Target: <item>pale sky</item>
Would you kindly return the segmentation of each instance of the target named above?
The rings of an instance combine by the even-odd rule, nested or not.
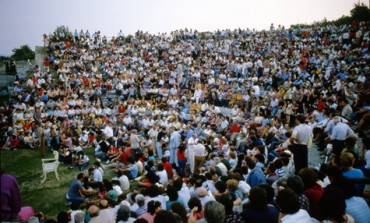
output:
[[[310,23],[321,20],[325,17],[329,20],[337,19],[343,15],[349,15],[353,5],[359,0],[227,0],[104,0],[0,0],[0,55],[10,56],[14,48],[27,43],[33,50],[36,45],[42,45],[42,34],[48,34],[54,31],[57,26],[65,25],[72,31],[89,30],[90,34],[96,31],[100,30],[103,35],[114,36],[121,30],[125,34],[132,34],[139,29],[155,34],[159,32],[168,32],[182,28],[196,29],[200,31],[213,31],[218,29],[253,28],[260,30],[269,28],[270,24],[274,23],[276,27],[280,24],[288,28],[291,24],[302,23]],[[361,1],[368,4],[368,1]]]

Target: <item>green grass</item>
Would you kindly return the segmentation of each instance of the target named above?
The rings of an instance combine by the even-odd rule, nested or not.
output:
[[[22,198],[22,206],[32,206],[37,211],[42,211],[47,217],[56,219],[57,214],[61,211],[70,209],[65,206],[65,194],[67,193],[69,186],[73,179],[77,176],[78,172],[77,168],[72,170],[68,169],[69,165],[63,164],[59,165],[58,171],[60,180],[60,182],[57,181],[54,173],[49,173],[45,182],[41,185],[41,180],[42,170],[40,154],[38,150],[19,149],[15,151],[0,151],[1,164],[1,168],[5,170],[5,172],[13,175],[16,177],[21,190]],[[94,149],[85,149],[85,153],[90,157],[90,164],[90,168],[95,160]],[[105,179],[111,179],[114,175],[112,170],[105,170]],[[48,149],[46,153],[46,158],[52,158],[52,152]],[[84,170],[86,174],[88,168]]]

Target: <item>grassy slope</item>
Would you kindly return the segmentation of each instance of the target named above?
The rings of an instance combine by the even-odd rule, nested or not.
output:
[[[49,173],[45,182],[41,185],[41,177],[42,173],[41,160],[39,152],[37,149],[31,150],[19,149],[16,151],[0,151],[1,164],[1,168],[5,169],[6,173],[16,176],[21,189],[22,197],[22,206],[32,206],[35,210],[44,212],[47,217],[56,219],[58,213],[63,210],[67,210],[70,208],[65,206],[65,195],[68,190],[70,184],[77,175],[78,171],[77,169],[69,170],[67,165],[60,165],[58,169],[60,179],[60,183],[56,179],[54,173]],[[85,150],[90,159],[90,163],[89,168],[93,164],[95,157],[93,154],[93,149]],[[112,170],[106,170],[105,172],[107,176],[105,178],[110,179],[113,175]],[[48,150],[45,157],[52,158],[52,152]],[[85,174],[87,171],[85,168]]]

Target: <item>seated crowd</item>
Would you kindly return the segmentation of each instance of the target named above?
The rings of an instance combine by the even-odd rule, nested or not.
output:
[[[370,217],[368,200],[370,193],[360,181],[370,177],[370,134],[369,50],[369,23],[363,22],[338,27],[331,25],[307,29],[288,29],[271,26],[269,31],[243,30],[227,30],[205,33],[185,29],[166,34],[153,35],[140,31],[133,36],[124,36],[121,31],[117,37],[109,39],[98,32],[74,32],[70,38],[63,33],[55,33],[50,36],[43,35],[48,54],[43,66],[33,68],[30,79],[16,82],[11,100],[0,111],[3,149],[13,151],[20,147],[29,149],[45,147],[59,151],[59,160],[71,169],[76,168],[80,171],[69,187],[66,197],[71,206],[70,212],[60,211],[57,222],[116,222],[182,223],[207,222],[211,223],[246,222],[367,222]],[[317,169],[308,166],[308,149],[317,149],[323,154],[331,157]],[[38,222],[56,222],[41,215]],[[117,176],[107,180],[104,174],[110,171]],[[87,150],[94,150],[94,157],[86,156]]]

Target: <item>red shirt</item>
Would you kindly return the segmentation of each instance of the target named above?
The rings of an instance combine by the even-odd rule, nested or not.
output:
[[[125,153],[126,157],[130,157],[132,155],[132,151],[131,147],[126,147],[124,150],[124,155]]]
[[[234,123],[231,128],[230,127],[229,133],[236,133],[240,132],[240,126],[236,123]]]
[[[127,160],[127,157],[125,153],[122,153],[119,158],[119,161],[124,164],[126,164]]]
[[[182,152],[179,150],[177,150],[177,154],[178,160],[186,160],[185,151],[184,149]]]
[[[20,146],[18,139],[16,138],[15,140],[11,140],[10,143],[10,148],[14,148]]]
[[[320,208],[319,203],[324,192],[324,190],[320,185],[316,184],[315,185],[305,190],[304,193],[307,197],[309,201],[309,205],[310,209],[309,214],[313,217],[318,219],[321,215],[321,211]]]
[[[321,112],[326,106],[324,101],[320,101],[317,106],[317,110]]]
[[[163,166],[166,171],[169,178],[171,178],[173,174],[173,172],[171,164],[169,162],[165,162]]]

